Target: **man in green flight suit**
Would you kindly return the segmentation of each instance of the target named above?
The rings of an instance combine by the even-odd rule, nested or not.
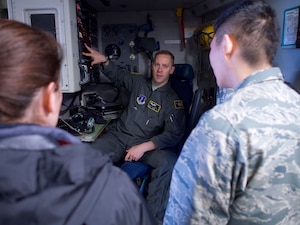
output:
[[[170,51],[163,50],[156,53],[152,64],[152,78],[147,78],[146,76],[136,75],[126,72],[111,62],[102,54],[86,45],[88,51],[82,54],[92,58],[92,65],[101,63],[103,66],[103,73],[117,86],[122,86],[129,90],[131,94],[128,105],[112,129],[93,143],[96,148],[110,155],[113,162],[118,163],[125,161],[138,161],[143,162],[151,166],[152,170],[148,191],[147,200],[149,207],[159,224],[163,219],[168,197],[169,187],[173,167],[177,159],[176,146],[182,138],[185,130],[185,114],[182,100],[180,100],[175,92],[170,85],[169,78],[174,71],[174,56]]]

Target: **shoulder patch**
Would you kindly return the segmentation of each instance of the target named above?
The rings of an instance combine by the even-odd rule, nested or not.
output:
[[[147,99],[145,95],[141,94],[137,97],[137,99],[136,100],[139,105],[141,105],[145,104],[145,103]]]
[[[174,105],[175,109],[184,109],[183,101],[181,100],[174,100]]]

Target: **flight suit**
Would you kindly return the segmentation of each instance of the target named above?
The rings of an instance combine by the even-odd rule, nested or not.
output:
[[[185,114],[183,104],[169,83],[155,90],[152,90],[152,80],[142,75],[135,75],[125,72],[119,67],[110,62],[109,66],[102,72],[118,87],[122,86],[129,90],[131,94],[129,102],[126,108],[118,120],[110,130],[104,135],[92,144],[101,151],[109,154],[115,163],[122,162],[126,154],[126,150],[136,145],[149,141],[154,142],[158,149],[152,151],[146,152],[139,161],[149,164],[152,168],[151,179],[148,191],[147,201],[154,215],[162,220],[168,196],[169,185],[173,167],[177,159],[176,146],[180,141],[183,136],[185,128]]]

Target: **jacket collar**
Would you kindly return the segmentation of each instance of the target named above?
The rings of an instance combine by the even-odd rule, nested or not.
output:
[[[251,84],[261,83],[270,80],[284,80],[281,71],[278,67],[273,67],[271,68],[265,69],[257,71],[249,76],[244,80],[242,82],[237,88],[238,89],[240,89],[246,86],[253,85]]]
[[[23,148],[35,150],[36,149],[42,150],[40,149],[46,148],[53,147],[65,144],[81,143],[81,141],[72,135],[65,131],[61,129],[53,127],[46,126],[42,126],[31,124],[0,124],[0,146],[5,147],[19,148],[21,143],[21,146]]]

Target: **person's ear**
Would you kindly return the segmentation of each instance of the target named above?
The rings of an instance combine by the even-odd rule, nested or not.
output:
[[[222,45],[224,53],[225,58],[230,58],[232,55],[234,51],[235,41],[235,40],[232,35],[225,34],[223,37]]]
[[[151,70],[155,69],[154,68],[154,62],[152,62],[151,65]]]
[[[173,74],[175,70],[175,66],[173,65],[171,68],[170,74]]]
[[[44,120],[44,124],[52,126],[56,126],[58,119],[62,101],[62,93],[59,87],[55,82],[51,82],[44,88],[43,95],[43,106]]]
[[[43,100],[43,106],[46,114],[52,113],[54,112],[56,113],[58,109],[58,105],[60,105],[60,103],[59,103],[61,99],[58,95],[61,94],[59,90],[57,90],[57,85],[55,82],[51,82],[45,87],[44,91]]]

